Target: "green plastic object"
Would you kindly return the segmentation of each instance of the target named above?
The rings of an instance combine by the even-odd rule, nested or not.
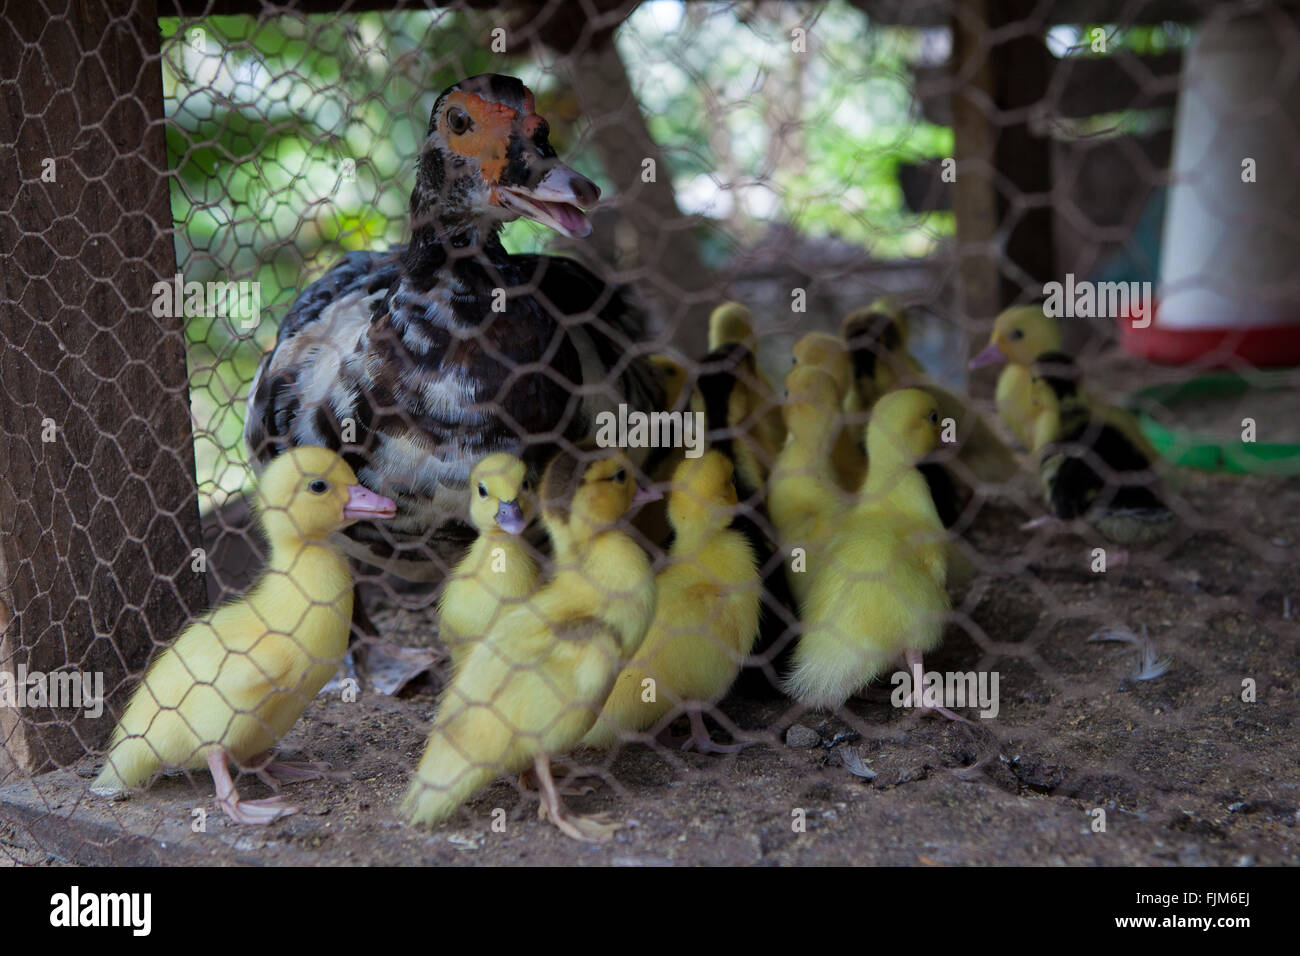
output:
[[[1226,473],[1287,476],[1300,474],[1300,444],[1226,441],[1198,434],[1189,430],[1165,427],[1145,411],[1154,403],[1166,407],[1200,399],[1235,398],[1250,392],[1291,387],[1290,380],[1265,374],[1248,378],[1229,372],[1199,377],[1186,382],[1155,386],[1137,392],[1127,403],[1137,415],[1143,433],[1165,460],[1177,466]]]

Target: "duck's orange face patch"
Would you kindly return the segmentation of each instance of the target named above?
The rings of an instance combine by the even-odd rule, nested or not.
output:
[[[486,99],[474,93],[455,91],[447,97],[439,125],[448,146],[453,153],[477,160],[485,181],[490,184],[498,183],[507,166],[510,141],[517,127],[521,126],[525,137],[532,140],[540,129],[544,137],[549,131],[546,120],[534,113],[534,101],[531,92],[524,96],[524,114],[507,105]]]

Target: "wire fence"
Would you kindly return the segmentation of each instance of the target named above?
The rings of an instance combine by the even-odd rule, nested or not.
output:
[[[7,186],[0,561],[0,862],[357,862],[519,861],[539,838],[557,861],[591,840],[643,859],[689,862],[1277,862],[1294,860],[1296,506],[1295,244],[1296,18],[1285,6],[1190,3],[1154,18],[1116,4],[972,6],[675,2],[299,12],[240,5],[14,14]]]

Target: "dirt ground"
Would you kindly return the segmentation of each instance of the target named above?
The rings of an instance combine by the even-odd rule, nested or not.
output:
[[[944,645],[926,660],[928,669],[999,672],[1000,713],[969,726],[893,708],[885,686],[834,716],[803,713],[787,701],[725,700],[720,711],[757,744],[734,756],[700,756],[659,744],[629,744],[613,755],[580,754],[605,779],[594,794],[569,798],[578,813],[607,813],[624,827],[608,845],[578,845],[536,817],[536,796],[503,781],[476,796],[451,823],[430,831],[408,828],[393,814],[420,752],[436,699],[429,685],[402,699],[366,693],[346,704],[337,689],[322,693],[284,743],[284,751],[332,763],[337,777],[289,788],[302,813],[262,829],[234,827],[217,811],[207,773],[165,780],[145,795],[115,803],[85,794],[98,760],[0,788],[0,863],[406,864],[916,864],[1255,865],[1300,863],[1300,703],[1297,696],[1300,625],[1300,479],[1240,478],[1181,471],[1169,491],[1184,524],[1171,539],[1101,574],[1090,570],[1094,541],[1018,531],[1019,523],[1039,512],[1028,483],[1020,500],[984,506],[970,536],[983,573],[955,596],[954,620]],[[1130,646],[1086,640],[1103,627],[1148,634],[1169,670],[1151,680],[1134,679],[1136,655]],[[375,617],[389,639],[427,645],[434,631],[430,613],[385,607]],[[246,798],[267,795],[266,787],[246,776],[240,786]],[[193,832],[194,810],[206,810],[206,832]],[[1253,682],[1255,700],[1243,701],[1243,681]],[[1106,374],[1129,377],[1122,361]]]

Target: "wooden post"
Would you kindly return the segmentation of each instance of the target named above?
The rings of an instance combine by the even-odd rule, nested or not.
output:
[[[987,0],[965,0],[954,8],[952,26],[951,92],[956,168],[953,196],[958,254],[958,314],[966,318],[989,319],[998,312],[999,300],[997,229],[999,220],[996,184],[996,129],[992,120],[996,109],[996,90],[987,34],[989,19]]]
[[[611,35],[594,36],[589,46],[578,45],[564,62],[585,114],[591,117],[595,147],[618,192],[617,207],[629,236],[635,237],[638,280],[633,284],[646,300],[659,306],[666,319],[666,336],[687,355],[702,356],[707,348],[707,319],[712,308],[720,301],[718,277],[703,264],[693,232],[695,220],[679,211],[664,153],[653,138]],[[654,179],[644,176],[647,160],[652,164]]]
[[[44,4],[5,3],[6,42],[19,62],[0,73],[7,108],[0,116],[0,270],[6,291],[0,306],[0,694],[20,676],[63,671],[102,676],[107,702],[96,720],[93,703],[75,707],[4,706],[0,697],[0,785],[14,774],[68,763],[104,740],[138,669],[205,601],[203,575],[192,572],[190,552],[200,541],[182,317],[154,318],[152,286],[176,273],[167,167],[157,14],[155,0],[103,4],[52,0]]]
[[[1035,0],[963,0],[953,10],[952,104],[957,173],[954,196],[959,252],[959,313],[983,326],[1002,308],[1040,293],[1042,284],[1054,278],[1055,269],[1051,198],[1051,142],[1031,128],[1031,121],[1050,84],[1052,61],[1042,36],[1045,25]]]

